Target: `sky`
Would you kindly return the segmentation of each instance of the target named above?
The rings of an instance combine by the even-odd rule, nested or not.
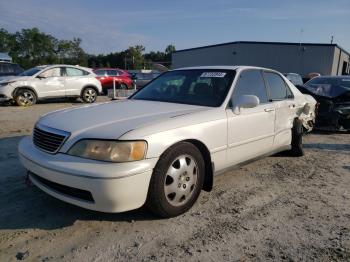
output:
[[[12,33],[21,29],[36,27],[45,33],[49,33],[59,39],[72,39],[79,36],[82,40],[82,46],[86,52],[93,54],[104,54],[123,50],[133,45],[140,44],[146,47],[146,51],[164,51],[168,44],[174,44],[177,50],[207,45],[236,41],[268,41],[291,42],[329,43],[333,34],[335,42],[350,52],[350,0],[296,0],[292,1],[258,0],[177,0],[173,1],[163,0],[134,1],[102,0],[97,1],[83,0],[60,0],[56,1],[42,0],[0,0],[0,28],[4,28]]]

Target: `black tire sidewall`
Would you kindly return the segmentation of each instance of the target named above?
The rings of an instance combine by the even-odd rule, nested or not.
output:
[[[205,166],[203,158],[201,153],[193,144],[186,142],[180,142],[163,153],[155,167],[151,178],[147,202],[146,204],[151,211],[162,217],[173,217],[182,214],[191,208],[198,198],[203,186],[205,173]],[[193,193],[190,200],[186,202],[183,206],[174,206],[170,204],[166,198],[164,190],[164,184],[166,177],[166,173],[169,167],[179,155],[189,155],[194,158],[197,164],[198,168],[198,172],[197,183]]]
[[[299,119],[295,119],[293,123],[292,134],[291,151],[292,155],[297,156],[301,156],[304,154],[302,144],[303,127],[302,123]]]

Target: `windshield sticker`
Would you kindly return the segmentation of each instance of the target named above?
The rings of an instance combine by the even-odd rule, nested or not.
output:
[[[214,77],[221,78],[225,77],[226,73],[222,72],[203,72],[200,77]]]

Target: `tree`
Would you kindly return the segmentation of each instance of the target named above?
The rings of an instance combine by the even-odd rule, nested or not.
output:
[[[171,54],[176,51],[176,49],[174,45],[171,44],[167,46],[165,50],[165,54],[167,55]]]
[[[126,50],[126,57],[127,65],[129,65],[129,68],[132,69],[136,70],[143,69],[145,60],[144,59],[143,52],[145,51],[145,47],[141,45],[138,45],[130,47]]]
[[[171,44],[167,46],[165,50],[166,58],[165,56],[166,61],[171,63],[172,55],[172,53],[176,51],[176,49],[174,45]]]

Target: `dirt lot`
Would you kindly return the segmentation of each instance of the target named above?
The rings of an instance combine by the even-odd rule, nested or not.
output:
[[[0,261],[14,261],[22,259],[26,261],[96,261],[127,260],[140,261],[145,260],[212,261],[307,260],[327,261],[332,260],[350,260],[350,134],[312,134],[305,137],[306,156],[299,158],[276,156],[265,158],[215,178],[215,189],[211,193],[202,192],[199,201],[187,214],[171,219],[159,219],[142,210],[119,214],[103,214],[82,209],[52,198],[34,187],[27,187],[24,182],[26,172],[19,162],[17,155],[17,144],[22,137],[29,134],[35,122],[41,114],[60,108],[82,104],[62,102],[36,105],[30,108],[0,107]]]

